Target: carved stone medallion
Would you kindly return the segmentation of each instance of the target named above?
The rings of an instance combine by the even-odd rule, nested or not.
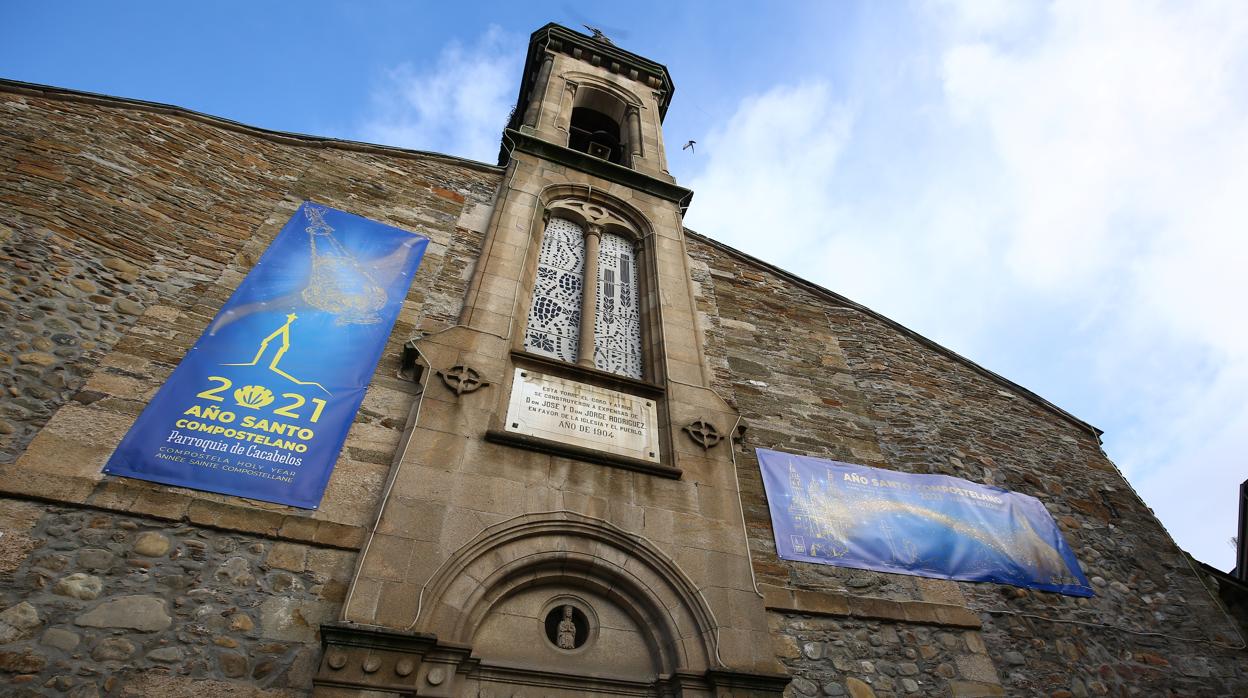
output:
[[[702,419],[699,419],[681,428],[688,434],[691,439],[705,450],[713,447],[719,443],[723,438],[714,425]]]
[[[482,380],[480,374],[473,368],[461,365],[456,365],[444,371],[437,371],[445,386],[458,396],[467,393],[473,392],[490,384]]]

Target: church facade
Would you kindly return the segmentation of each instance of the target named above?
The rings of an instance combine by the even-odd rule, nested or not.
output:
[[[668,173],[661,124],[675,88],[666,67],[598,39],[551,24],[535,32],[498,166],[429,153],[266,131],[172,107],[13,82],[0,83],[0,312],[5,340],[0,348],[0,667],[8,695],[487,696],[1228,696],[1248,693],[1248,666],[1237,626],[1099,446],[1099,431],[1027,390],[860,305],[682,226],[693,196]],[[111,453],[270,243],[305,200],[427,236],[430,242],[318,507],[311,510],[102,473]],[[1033,496],[1052,514],[1096,593],[1086,599],[998,584],[961,582],[780,559],[756,447],[909,473],[948,475]]]

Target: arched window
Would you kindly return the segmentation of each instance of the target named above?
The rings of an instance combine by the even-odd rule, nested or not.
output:
[[[541,241],[532,301],[524,337],[525,351],[637,379],[643,379],[640,295],[636,240],[617,218],[598,206],[579,202],[561,202],[550,214]]]
[[[595,343],[594,363],[598,369],[636,378],[642,378],[640,318],[636,261],[632,243],[624,236],[604,232],[599,245],[598,268],[598,290],[594,331]]]
[[[585,241],[582,227],[567,219],[551,218],[545,229],[540,249],[535,287],[525,338],[525,350],[575,364],[579,357],[580,319],[583,300],[583,273],[585,253]]]

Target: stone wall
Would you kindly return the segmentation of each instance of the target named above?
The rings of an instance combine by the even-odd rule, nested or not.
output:
[[[0,411],[0,462],[12,461],[60,406],[79,391],[97,364],[144,314],[156,309],[158,327],[129,338],[122,348],[149,352],[163,364],[175,363],[303,198],[313,200],[429,236],[431,242],[393,340],[396,347],[421,324],[439,328],[456,320],[498,181],[496,167],[378,148],[325,147],[323,140],[276,136],[167,108],[141,108],[121,100],[105,101],[0,82],[0,114],[7,126],[0,135],[0,320],[5,335],[0,350],[0,384],[11,397]]]
[[[941,695],[949,683],[960,690],[979,686],[975,682],[963,680],[959,685],[959,677],[980,676],[993,671],[980,633],[976,631],[815,615],[806,616],[787,614],[773,614],[773,630],[777,635],[782,660],[794,677],[790,693],[799,696],[861,696],[869,688],[878,695]]]
[[[23,536],[29,554],[0,561],[0,670],[16,689],[5,695],[43,695],[63,692],[80,697],[100,695],[150,695],[151,674],[199,680],[244,680],[256,687],[306,689],[319,661],[318,624],[335,617],[353,570],[355,553],[78,508],[37,506],[12,500],[0,500],[6,530]]]
[[[120,695],[293,695],[306,693],[319,655],[318,625],[337,618],[395,451],[419,390],[396,376],[403,341],[456,323],[487,224],[500,175],[498,168],[435,155],[269,133],[173,109],[0,82],[0,328],[0,498],[0,560],[0,682],[19,694]],[[429,247],[318,510],[310,511],[103,475],[99,470],[136,417],[296,208],[305,198],[427,235]]]
[[[0,289],[0,322],[4,336],[0,359],[0,379],[7,396],[0,410],[0,462],[12,462],[59,406],[79,390],[88,374],[105,354],[161,294],[175,295],[189,286],[190,280],[161,269],[147,269],[140,279],[139,267],[119,257],[94,258],[68,246],[47,228],[28,228],[20,233],[0,222],[0,275],[5,283]]]
[[[176,110],[0,83],[0,349],[0,628],[0,676],[15,694],[124,695],[290,695],[308,687],[319,620],[336,618],[417,391],[394,377],[402,341],[455,324],[481,245],[501,173],[496,168],[438,156],[268,133]],[[793,695],[1231,695],[1248,691],[1239,637],[1159,524],[1102,453],[1090,429],[1034,397],[862,308],[697,236],[689,236],[694,289],[716,391],[741,412],[747,437],[735,453],[753,564],[769,615],[776,654],[795,676]],[[432,242],[319,509],[313,512],[101,475],[100,467],[134,419],[296,207],[306,198],[428,235]],[[1035,495],[1052,511],[1099,594],[1089,601],[989,584],[964,584],[777,560],[753,445],[914,472],[947,474]],[[462,440],[464,467],[523,470],[526,458],[504,447]],[[566,486],[539,481],[542,469],[517,475],[528,484],[584,499],[610,516],[618,503],[595,481]],[[449,440],[419,444],[411,456],[445,465]],[[696,351],[681,354],[684,383],[697,383]],[[433,399],[425,422],[455,419],[443,400]],[[664,484],[601,470],[613,482]],[[497,506],[526,507],[532,502],[508,499]]]
[[[170,109],[0,83],[0,110],[7,126],[0,138],[0,266],[6,286],[0,294],[0,321],[6,334],[0,349],[0,386],[11,396],[0,409],[0,492],[54,499],[344,547],[360,546],[414,398],[413,385],[395,379],[401,344],[420,330],[436,330],[456,322],[500,178],[497,168],[444,157],[272,134]],[[130,424],[303,199],[310,199],[427,235],[431,242],[319,511],[241,504],[238,499],[102,476],[101,467]]]
[[[1189,568],[1185,557],[1103,453],[1091,429],[1006,382],[850,302],[709,241],[691,235],[695,286],[717,390],[740,409],[747,432],[737,460],[754,567],[761,584],[884,601],[901,621],[917,603],[938,602],[971,609],[982,624],[982,645],[950,641],[955,661],[919,662],[921,690],[1016,695],[1230,695],[1248,691],[1243,653],[1225,648],[1241,644],[1235,629]],[[1039,497],[1055,517],[1098,594],[1087,600],[993,584],[965,584],[778,560],[765,497],[753,449],[757,446],[916,473],[942,473]],[[838,695],[836,686],[852,679],[871,683],[878,695],[904,694],[911,686],[901,673],[871,676],[826,653],[794,650],[823,637],[858,646],[886,668],[916,661],[911,652],[938,645],[891,639],[927,636],[905,623],[864,628],[843,622],[853,609],[806,617],[785,613],[773,618],[782,657],[799,678],[792,690],[805,695]]]

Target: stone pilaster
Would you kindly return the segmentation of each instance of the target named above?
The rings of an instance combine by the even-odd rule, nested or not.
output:
[[[553,56],[547,54],[543,58],[536,78],[531,89],[531,97],[524,115],[524,125],[532,129],[537,125],[541,104],[547,88],[553,62]]]

